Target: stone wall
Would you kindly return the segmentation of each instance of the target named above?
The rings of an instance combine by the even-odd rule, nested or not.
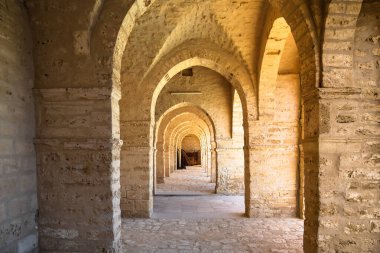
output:
[[[290,185],[294,186],[294,175],[280,170],[268,153],[276,151],[280,159],[294,167],[295,149],[286,150],[285,155],[270,148],[289,140],[287,135],[294,137],[294,125],[282,131],[275,120],[257,122],[256,102],[260,102],[260,94],[255,94],[260,59],[264,30],[269,2],[284,16],[292,31],[300,57],[300,75],[304,125],[300,150],[301,166],[305,173],[305,251],[335,251],[362,252],[378,250],[379,221],[378,134],[378,88],[379,76],[378,1],[368,1],[354,0],[311,1],[244,1],[164,1],[98,1],[54,1],[26,0],[33,29],[36,88],[61,88],[57,90],[36,90],[38,101],[37,160],[40,184],[39,194],[41,250],[68,251],[121,251],[118,246],[120,229],[118,179],[119,124],[117,99],[112,98],[111,84],[117,87],[122,78],[123,98],[122,109],[127,116],[122,117],[121,125],[125,142],[123,165],[129,169],[121,178],[137,182],[121,193],[125,201],[121,208],[130,208],[140,215],[148,216],[152,210],[152,168],[151,131],[154,126],[150,118],[151,100],[154,89],[161,79],[171,80],[171,74],[183,67],[201,65],[218,71],[239,90],[243,103],[246,131],[245,163],[246,171],[246,213],[250,216],[274,216],[277,206],[284,207],[276,194],[276,188],[261,183],[261,179],[278,173],[292,180]],[[6,151],[1,154],[1,180],[6,182],[1,198],[0,210],[2,239],[15,246],[12,242],[33,233],[36,202],[12,201],[25,197],[34,199],[33,167],[32,126],[25,128],[23,124],[33,122],[30,93],[25,91],[33,86],[26,81],[32,79],[25,43],[17,44],[9,41],[24,41],[25,14],[17,0],[1,0],[0,5],[0,64],[1,109],[1,147]],[[229,117],[223,130],[227,135],[217,135],[219,163],[222,172],[230,161],[224,149],[231,146],[231,129],[234,125]],[[26,216],[26,229],[13,234],[7,223]],[[17,189],[10,191],[5,176],[25,180],[25,190]],[[9,206],[26,204],[29,215],[9,211]],[[17,161],[3,159],[9,155],[14,155],[17,148]],[[92,90],[91,87],[107,87],[106,90]],[[295,146],[293,137],[287,148]],[[84,216],[92,221],[80,223]],[[275,104],[274,93],[268,98]],[[280,180],[266,181],[277,185]],[[265,204],[258,201],[267,197]],[[266,169],[275,168],[275,174]],[[323,41],[323,53],[319,52]],[[295,203],[291,194],[290,202]],[[323,17],[327,17],[323,26]]]
[[[120,166],[120,140],[112,138],[111,123],[112,105],[111,100],[115,98],[110,89],[104,88],[83,89],[71,88],[69,89],[35,89],[37,117],[37,133],[36,144],[39,190],[39,207],[40,211],[39,228],[40,239],[39,244],[42,251],[55,251],[112,252],[121,252],[120,238],[121,234],[119,164]]]
[[[355,3],[334,2],[329,8],[330,14],[326,22],[327,26],[324,56],[324,61],[326,68],[324,87],[320,92],[321,115],[320,142],[320,169],[319,190],[321,198],[319,234],[318,238],[320,251],[353,252],[378,252],[380,248],[379,236],[380,232],[380,221],[379,204],[380,194],[379,185],[380,181],[379,172],[379,122],[378,118],[379,108],[379,42],[380,34],[379,21],[380,5],[378,1],[363,1],[363,4]],[[333,31],[335,36],[330,36]]]
[[[120,98],[117,91],[117,79],[113,77],[113,57],[118,31],[131,4],[119,3],[114,7],[110,1],[103,5],[98,0],[84,1],[50,1],[28,0],[24,3],[27,7],[33,32],[33,52],[35,71],[35,94],[37,122],[36,146],[39,189],[38,193],[39,207],[39,246],[41,251],[70,252],[120,252],[120,235],[121,231],[119,167],[120,163],[119,116],[118,102]],[[113,29],[107,26],[107,17],[112,16]]]
[[[31,36],[26,11],[20,0],[1,0],[0,5],[0,252],[8,253],[19,252],[34,252],[37,246],[37,226],[36,222],[38,213],[37,208],[36,165],[33,139],[35,135],[35,128],[34,107],[32,91],[34,78],[31,45]]]
[[[182,141],[182,149],[188,152],[200,151],[201,149],[199,138],[194,135],[187,135]]]
[[[243,195],[244,193],[244,149],[243,151],[244,143],[243,114],[241,101],[237,92],[233,88],[232,92],[233,96],[232,107],[232,141],[229,145],[224,148],[217,148],[218,158],[218,162],[219,166],[217,177],[217,187],[218,193],[226,194]]]
[[[273,24],[268,36],[262,62],[259,89],[259,109],[260,113],[259,120],[254,129],[255,143],[253,147],[255,151],[255,171],[252,177],[255,186],[253,195],[255,208],[253,211],[256,216],[269,217],[297,217],[300,197],[299,193],[300,165],[299,145],[300,133],[300,117],[301,101],[299,72],[300,68],[298,50],[288,24],[284,18],[272,18],[267,21]]]
[[[299,173],[299,155],[298,146],[299,136],[300,94],[299,77],[295,74],[290,74],[286,75],[278,75],[274,101],[275,106],[273,118],[272,120],[259,121],[256,127],[257,134],[261,139],[255,147],[256,151],[256,174],[254,174],[254,180],[256,187],[255,193],[256,203],[256,215],[270,217],[276,216],[281,217],[295,217],[297,214],[297,207],[299,187],[298,183]]]

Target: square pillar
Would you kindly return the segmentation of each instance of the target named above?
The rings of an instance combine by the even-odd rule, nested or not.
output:
[[[122,252],[121,245],[120,185],[120,148],[122,143],[118,138],[113,138],[111,117],[113,108],[111,100],[118,99],[112,97],[110,89],[97,88],[87,89],[43,89],[35,90],[37,118],[37,136],[35,141],[37,164],[39,216],[39,249],[43,252],[51,251],[58,252]]]
[[[133,120],[129,121],[121,121],[121,137],[123,140],[123,147],[121,153],[121,208],[123,217],[133,217],[146,218],[150,217],[153,211],[153,165],[152,161],[153,153],[153,148],[150,147],[150,141],[149,136],[151,124],[149,120]]]

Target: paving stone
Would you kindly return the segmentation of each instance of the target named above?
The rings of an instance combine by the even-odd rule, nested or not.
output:
[[[197,166],[188,166],[183,170],[177,170],[171,173],[170,177],[165,178],[165,183],[157,184],[156,193],[160,195],[191,195],[195,194],[197,195],[202,194],[207,195],[215,193],[215,183],[211,183],[211,180],[204,168]]]
[[[165,183],[158,185],[157,190],[161,195],[154,197],[154,213],[152,219],[123,219],[123,237],[124,249],[129,252],[227,252],[302,252],[303,234],[303,221],[299,219],[249,219],[244,217],[244,196],[229,196],[214,194],[215,184],[210,184],[210,180],[202,168],[193,166],[183,170],[175,171]]]
[[[224,252],[303,252],[302,246],[303,228],[303,220],[299,219],[275,219],[221,218],[214,218],[198,219],[185,218],[181,219],[124,219],[122,225],[124,233],[122,234],[125,252]],[[154,232],[152,229],[152,224],[158,224],[159,230]],[[260,235],[266,233],[265,239]],[[296,236],[299,240],[293,240]],[[170,244],[170,249],[166,247]],[[273,230],[274,226],[277,230]]]

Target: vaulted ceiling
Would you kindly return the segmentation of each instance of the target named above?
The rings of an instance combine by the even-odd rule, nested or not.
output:
[[[121,80],[129,85],[137,85],[152,67],[156,65],[161,58],[181,45],[183,47],[190,46],[196,43],[197,47],[211,46],[233,55],[249,72],[251,76],[256,75],[262,48],[262,37],[267,35],[265,24],[269,16],[274,16],[269,10],[269,5],[266,0],[247,1],[213,0],[215,1],[187,0],[178,1],[170,0],[156,0],[150,7],[148,11],[138,19],[130,36],[124,52],[121,71],[122,75]]]

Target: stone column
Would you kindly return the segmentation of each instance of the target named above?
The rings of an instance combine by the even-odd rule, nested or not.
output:
[[[305,182],[304,155],[304,151],[301,143],[299,146],[299,179],[298,177],[299,182],[299,186],[298,197],[299,195],[298,202],[298,208],[297,217],[303,219],[305,219],[305,203],[304,188]]]
[[[239,148],[229,147],[228,143],[232,144],[232,140],[224,143],[224,147],[217,149],[218,171],[217,176],[216,174],[217,179],[216,192],[222,194],[231,195],[238,195],[244,193],[244,156],[243,149]]]
[[[211,146],[211,171],[210,175],[211,177],[211,181],[212,183],[216,183],[217,167],[217,157],[216,146],[216,142],[213,142]]]
[[[163,151],[164,153],[164,169],[165,177],[169,177],[170,176],[169,163],[169,153],[168,148],[169,147],[165,146]]]
[[[207,176],[210,176],[211,174],[212,161],[211,154],[212,153],[211,150],[211,145],[207,148],[206,152],[207,166],[206,168]]]
[[[120,183],[120,150],[121,142],[113,132],[112,119],[112,113],[116,108],[112,108],[113,100],[117,101],[119,96],[111,94],[111,90],[104,88],[69,89],[35,89],[37,117],[36,150],[38,177],[39,229],[39,249],[43,252],[53,251],[58,252],[121,252]],[[113,113],[118,114],[118,110]]]
[[[173,167],[173,171],[177,170],[177,158],[178,160],[177,153],[177,149],[174,149],[173,152],[173,163],[172,161]]]
[[[153,165],[152,163],[153,151],[150,147],[150,141],[149,136],[151,125],[150,120],[130,120],[130,121],[121,121],[121,134],[124,144],[121,153],[121,187],[122,191],[121,206],[123,217],[150,217],[153,211]]]
[[[272,182],[271,178],[277,176],[281,176],[282,171],[270,171],[279,166],[277,159],[283,159],[278,154],[278,150],[282,145],[274,143],[271,138],[267,138],[266,134],[272,132],[272,126],[262,122],[253,120],[249,122],[249,146],[245,148],[246,167],[249,168],[246,172],[246,214],[250,217],[268,217],[288,215],[287,210],[290,210],[281,202],[286,201],[286,195],[282,196],[280,194],[283,189],[277,185],[270,185]],[[318,94],[318,90],[313,90],[303,96],[303,131],[301,143],[301,149],[303,152],[304,183],[305,209],[305,233],[304,240],[305,248],[316,249],[319,223],[318,219],[319,211],[319,190],[318,186],[319,178],[319,142],[320,114]],[[293,205],[291,211],[293,215],[296,210]],[[292,146],[296,147],[296,143],[292,143]],[[277,192],[275,187],[279,187]]]
[[[318,240],[318,247],[322,252],[334,249],[350,252],[373,252],[379,249],[380,223],[379,215],[379,201],[380,197],[379,182],[380,178],[379,153],[380,140],[379,135],[379,126],[377,116],[379,111],[378,88],[369,88],[320,88],[320,115],[321,119],[319,145],[320,160],[319,179],[319,188],[320,202]]]
[[[207,173],[208,167],[208,153],[207,144],[203,146],[201,159],[201,163],[203,163],[204,172]]]
[[[301,149],[303,154],[303,158],[301,166],[304,171],[304,192],[305,210],[304,233],[304,249],[307,249],[314,253],[317,249],[317,240],[319,224],[320,197],[319,190],[319,180],[320,160],[319,153],[320,149],[319,142],[320,125],[323,114],[320,109],[320,104],[318,90],[314,90],[302,94],[302,128]]]
[[[169,169],[170,173],[172,173],[176,170],[176,166],[174,166],[175,161],[175,157],[177,156],[176,152],[176,147],[171,145],[169,147]]]
[[[165,176],[164,157],[164,151],[162,145],[162,143],[157,143],[157,148],[155,152],[156,164],[155,162],[156,180],[157,184],[164,183]]]
[[[204,141],[201,145],[201,148],[199,153],[200,155],[201,162],[201,166],[204,170],[206,173],[205,167],[206,169],[207,163],[206,165],[205,154],[205,146]]]

